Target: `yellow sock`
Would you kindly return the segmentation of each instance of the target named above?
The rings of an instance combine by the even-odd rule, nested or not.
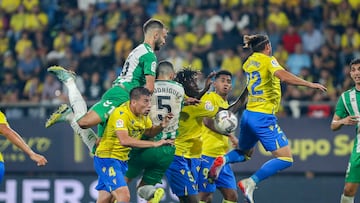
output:
[[[231,201],[223,199],[222,203],[237,203],[232,201]]]

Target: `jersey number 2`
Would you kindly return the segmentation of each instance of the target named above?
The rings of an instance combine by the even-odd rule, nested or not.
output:
[[[247,74],[248,84],[250,84],[249,81],[252,80],[256,79],[251,86],[251,94],[254,95],[259,95],[263,94],[263,90],[260,90],[256,91],[255,88],[261,84],[261,80],[260,73],[258,71],[255,71],[250,73],[245,73]]]

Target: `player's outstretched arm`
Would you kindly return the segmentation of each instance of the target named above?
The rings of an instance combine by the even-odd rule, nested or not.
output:
[[[248,95],[248,91],[247,88],[245,88],[241,95],[238,97],[236,101],[229,105],[228,110],[233,111],[231,112],[236,113],[240,108],[241,107],[245,105],[247,100]],[[219,111],[221,110],[220,108]]]
[[[145,88],[147,88],[152,94],[154,90],[155,76],[149,75],[144,76],[146,77],[146,81]]]
[[[298,77],[295,75],[285,70],[278,70],[275,72],[275,76],[277,77],[283,82],[287,83],[287,84],[304,86],[312,88],[322,90],[320,91],[326,92],[327,90],[327,88],[322,85],[318,83],[314,83],[310,82]]]
[[[207,76],[204,89],[202,90],[196,98],[196,99],[200,99],[210,88],[212,83],[212,79],[216,74],[216,72],[212,72]]]
[[[37,163],[38,166],[43,166],[47,164],[47,161],[45,157],[41,155],[36,153],[29,147],[18,133],[6,124],[0,124],[0,133],[5,136],[8,140],[19,148],[29,156],[33,161]]]

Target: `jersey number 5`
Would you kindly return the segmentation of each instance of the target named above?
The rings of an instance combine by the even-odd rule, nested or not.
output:
[[[170,96],[158,96],[157,99],[157,106],[158,110],[160,110],[167,109],[167,113],[170,113],[171,111],[170,100]],[[159,114],[158,115],[157,114],[158,118],[158,119],[162,121],[163,119],[163,115]]]

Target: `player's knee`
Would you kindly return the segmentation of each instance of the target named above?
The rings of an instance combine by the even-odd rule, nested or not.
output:
[[[224,195],[224,200],[227,200],[222,202],[237,202],[238,200],[238,196],[236,191],[234,190],[232,191],[225,194],[227,195]]]

